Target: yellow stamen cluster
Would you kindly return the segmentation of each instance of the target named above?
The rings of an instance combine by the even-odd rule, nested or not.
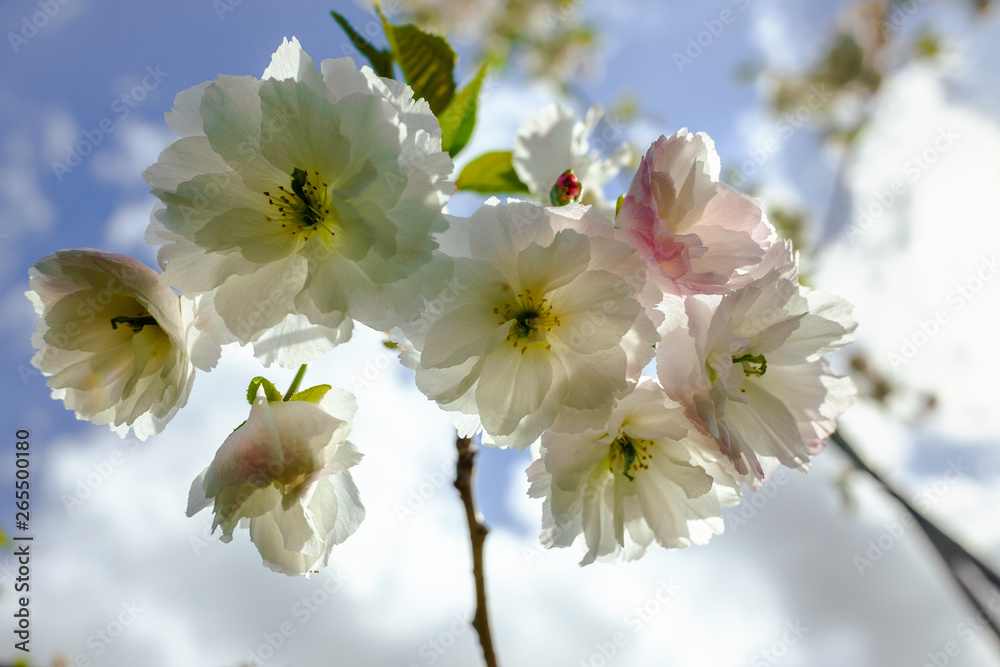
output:
[[[294,497],[303,492],[307,483],[314,478],[317,471],[317,464],[310,456],[303,459],[297,459],[293,461],[286,460],[284,466],[272,481],[273,486],[285,497]]]
[[[653,440],[634,438],[622,432],[617,439],[610,445],[607,462],[609,470],[613,475],[620,471],[629,481],[635,481],[634,473],[641,469],[649,469],[648,461],[653,457],[650,450],[653,445]]]
[[[292,226],[291,235],[301,234],[304,240],[308,240],[312,234],[321,229],[326,231],[332,236],[336,235],[332,224],[329,197],[329,184],[321,180],[319,171],[314,171],[312,180],[304,170],[296,168],[292,173],[290,187],[278,186],[279,192],[264,191],[263,194],[268,197],[268,204],[277,210],[273,216],[266,216],[266,220],[279,222],[282,228]]]
[[[522,292],[515,295],[515,299],[505,301],[501,307],[495,307],[492,312],[500,317],[498,324],[503,325],[514,320],[505,340],[511,343],[515,349],[520,348],[523,355],[529,346],[534,343],[544,344],[547,350],[551,349],[551,344],[546,341],[546,333],[551,331],[554,326],[561,326],[559,316],[554,314],[552,304],[544,297],[539,298],[532,294],[530,289],[525,288]],[[510,286],[505,284],[501,287],[504,292],[510,291]]]

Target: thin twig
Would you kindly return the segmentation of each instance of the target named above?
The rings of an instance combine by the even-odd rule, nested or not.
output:
[[[457,437],[456,442],[458,457],[454,486],[458,489],[465,508],[469,529],[472,548],[473,564],[477,603],[472,625],[477,632],[487,667],[497,667],[497,661],[494,650],[488,616],[483,555],[485,539],[489,531],[475,507],[473,478],[475,458],[477,451],[470,438]]]
[[[993,586],[996,591],[1000,591],[1000,578],[994,570],[945,533],[930,520],[913,507],[908,500],[867,464],[837,430],[829,437],[851,461],[855,468],[869,475],[911,515],[944,561],[949,573],[960,589],[964,596],[990,628],[998,641],[1000,641],[1000,626],[993,617],[994,615],[976,594],[962,576],[963,566],[972,566]]]

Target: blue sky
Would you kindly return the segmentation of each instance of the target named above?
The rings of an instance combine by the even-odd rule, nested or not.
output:
[[[378,336],[367,331],[310,368],[310,378],[356,391],[361,407],[353,439],[368,456],[356,475],[369,513],[361,531],[335,553],[332,575],[293,581],[265,570],[245,536],[225,546],[206,533],[207,516],[183,517],[187,488],[247,409],[239,394],[260,368],[243,350],[229,350],[217,371],[199,377],[190,404],[162,434],[141,445],[77,420],[49,397],[42,378],[29,366],[34,315],[24,295],[28,266],[45,254],[66,247],[97,247],[155,261],[141,237],[152,203],[140,174],[172,137],[162,120],[176,93],[222,73],[259,76],[283,37],[296,36],[316,61],[352,51],[328,12],[334,8],[362,27],[373,15],[348,2],[287,4],[198,0],[140,3],[49,0],[0,5],[0,28],[18,34],[45,5],[53,16],[29,38],[0,43],[0,328],[4,392],[3,443],[20,427],[32,431],[36,546],[35,657],[83,656],[98,665],[235,665],[290,623],[269,665],[468,665],[479,659],[474,639],[461,622],[471,615],[467,541],[458,499],[438,473],[452,474],[450,432],[442,415],[412,388],[412,376],[386,361]],[[525,455],[490,450],[482,457],[482,507],[494,526],[487,555],[498,647],[503,664],[598,664],[597,653],[620,631],[619,664],[750,665],[920,665],[953,640],[960,649],[949,665],[1000,665],[995,645],[981,631],[965,641],[966,609],[951,590],[940,565],[913,530],[894,538],[899,511],[862,479],[852,486],[857,512],[845,512],[837,484],[846,467],[834,451],[820,457],[810,475],[790,474],[729,518],[727,534],[694,551],[650,553],[638,563],[579,569],[579,550],[544,553],[534,547],[539,507],[524,498]],[[991,196],[1000,173],[997,19],[971,26],[964,13],[927,3],[906,27],[914,31],[932,20],[953,35],[953,50],[941,66],[911,66],[893,76],[858,159],[845,173],[845,189],[865,208],[898,179],[907,179],[898,201],[858,234],[834,236],[815,265],[818,282],[857,304],[861,344],[880,367],[910,386],[937,391],[941,409],[914,427],[901,422],[913,407],[903,398],[883,412],[863,403],[852,410],[845,426],[866,454],[981,554],[1000,561],[998,421],[991,381],[999,280],[984,283],[961,309],[948,297],[1000,249]],[[768,0],[690,3],[631,0],[608,10],[603,3],[583,3],[579,10],[600,19],[605,43],[596,78],[577,82],[587,99],[609,105],[623,92],[639,95],[643,113],[623,135],[640,149],[683,126],[712,134],[725,163],[740,164],[775,132],[775,120],[764,113],[761,88],[735,80],[734,68],[763,58],[793,68],[818,55],[840,4]],[[770,202],[793,201],[821,215],[828,205],[837,155],[820,147],[816,134],[804,127],[784,141],[759,172]],[[501,76],[465,156],[509,147],[519,123],[557,95],[551,88]],[[959,139],[916,179],[904,175],[906,160],[925,151],[941,128],[953,128]],[[948,320],[906,363],[892,367],[891,355],[941,309]],[[734,19],[680,72],[673,57],[727,10]],[[142,610],[112,644],[96,638],[132,603]],[[0,556],[0,616],[9,619],[9,561]],[[872,568],[859,573],[855,558],[880,542],[890,545]],[[87,141],[97,146],[67,173],[54,167]],[[13,458],[0,462],[0,493],[8,493]],[[956,461],[969,468],[956,482],[945,474]],[[304,620],[301,599],[324,599]],[[467,213],[476,201],[462,197],[453,210]],[[292,374],[268,370],[281,387]],[[848,209],[841,225],[858,225]],[[14,653],[0,644],[0,660]]]

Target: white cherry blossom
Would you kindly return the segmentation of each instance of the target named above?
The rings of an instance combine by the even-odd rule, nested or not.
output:
[[[614,238],[611,222],[589,207],[544,208],[513,200],[502,206],[493,198],[469,219],[452,219],[452,229],[442,239],[442,246],[454,259],[454,274],[445,299],[440,300],[434,314],[417,321],[421,326],[401,327],[420,355],[416,371],[417,387],[446,409],[479,416],[486,434],[498,445],[524,448],[548,429],[575,431],[604,424],[616,396],[623,394],[652,357],[656,330],[639,299],[646,282],[644,265],[628,245]],[[593,226],[603,228],[606,235],[588,234],[578,230]]]
[[[669,399],[659,385],[644,377],[635,390],[620,400],[605,427],[574,434],[547,433],[542,436],[540,456],[528,469],[531,496],[544,498],[542,542],[546,547],[567,547],[582,533],[588,550],[581,564],[588,564],[596,560],[634,559],[642,555],[653,542],[672,549],[703,543],[724,530],[721,508],[738,502],[737,486],[729,464],[711,441],[690,424],[679,405]]]
[[[453,170],[450,158],[440,150],[440,127],[429,107],[404,84],[379,78],[366,67],[358,71],[350,58],[323,61],[320,72],[295,39],[282,43],[262,78],[223,76],[179,93],[166,121],[181,138],[170,145],[144,175],[163,205],[157,208],[146,239],[162,246],[159,257],[167,282],[189,294],[206,294],[205,303],[216,311],[233,341],[253,343],[261,360],[291,366],[311,360],[351,336],[352,318],[380,330],[414,317],[413,306],[423,290],[433,289],[433,281],[422,273],[436,246],[431,234],[447,228],[442,208],[454,185],[445,180]]]
[[[98,424],[107,424],[122,437],[130,428],[141,441],[160,430],[187,401],[195,376],[194,361],[205,371],[213,366],[218,356],[219,348],[193,328],[194,303],[179,297],[161,280],[159,273],[130,257],[88,249],[58,251],[38,261],[29,271],[31,290],[26,293],[39,317],[32,343],[37,351],[31,362],[47,376],[53,399],[60,399],[77,417]]]
[[[775,239],[774,230],[756,201],[719,181],[720,163],[713,141],[704,133],[692,134],[684,129],[669,137],[661,137],[653,143],[640,164],[616,217],[616,226],[626,231],[631,242],[650,265],[650,277],[666,294],[723,294],[749,282],[748,268],[759,263],[765,251]]]

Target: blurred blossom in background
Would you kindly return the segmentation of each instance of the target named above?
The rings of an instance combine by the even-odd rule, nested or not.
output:
[[[481,656],[469,621],[474,605],[465,518],[454,488],[454,433],[442,413],[419,393],[381,334],[366,329],[310,367],[307,382],[332,384],[359,396],[352,439],[366,455],[353,471],[368,518],[318,575],[294,581],[265,569],[243,530],[229,546],[212,534],[209,514],[185,517],[188,486],[247,412],[242,387],[261,370],[249,351],[228,350],[217,369],[196,381],[187,406],[163,433],[141,444],[80,421],[54,401],[31,360],[35,314],[24,294],[32,261],[61,248],[94,246],[156,262],[142,238],[154,202],[141,175],[173,137],[162,120],[177,92],[222,74],[259,75],[284,37],[295,36],[316,60],[347,55],[364,62],[328,13],[335,9],[374,40],[379,20],[366,4],[306,2],[280,6],[229,0],[192,0],[153,4],[15,0],[1,6],[0,157],[0,285],[5,457],[18,429],[30,430],[32,445],[32,664],[171,667],[183,665],[469,665]],[[761,199],[770,219],[799,249],[803,282],[841,295],[855,305],[858,341],[831,359],[859,385],[860,399],[841,421],[842,433],[920,509],[995,568],[1000,562],[1000,417],[995,388],[995,333],[1000,327],[1000,231],[993,202],[1000,177],[1000,22],[989,0],[829,1],[754,0],[579,2],[404,0],[382,5],[387,15],[445,31],[461,56],[458,81],[469,81],[483,57],[491,63],[475,133],[457,166],[488,150],[510,150],[517,129],[547,102],[562,101],[582,116],[594,102],[605,108],[590,145],[606,156],[631,143],[640,156],[658,136],[686,127],[714,138],[728,183]],[[809,477],[784,469],[725,515],[726,532],[703,548],[651,552],[638,562],[578,568],[584,547],[549,551],[539,545],[540,502],[526,497],[529,452],[482,450],[478,472],[481,506],[493,530],[485,548],[493,630],[501,665],[933,665],[1000,666],[1000,644],[958,593],[936,553],[898,505],[833,449],[815,458]],[[12,619],[17,559],[0,550],[0,617]],[[460,192],[448,212],[469,216],[483,198]],[[603,188],[611,202],[628,187],[634,164]],[[12,493],[14,464],[0,463],[3,498]],[[6,629],[0,661],[22,658]],[[268,377],[286,387],[293,373],[272,369]],[[11,528],[14,509],[5,499],[0,525]],[[1000,590],[984,601],[1000,610]]]

